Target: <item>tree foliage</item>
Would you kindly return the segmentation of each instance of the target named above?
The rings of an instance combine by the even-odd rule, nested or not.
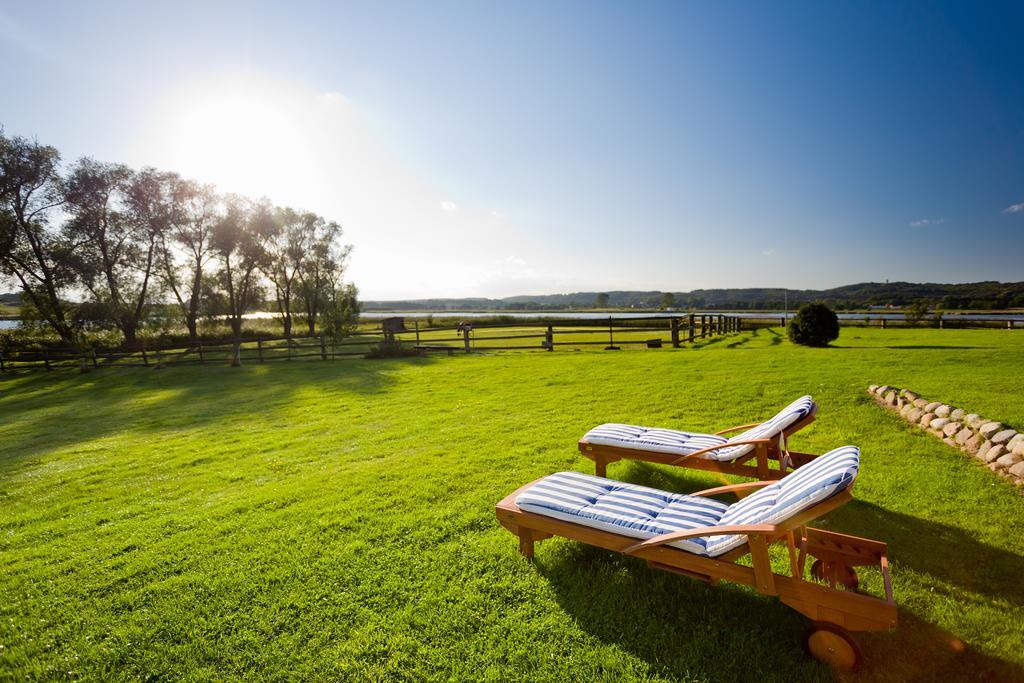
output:
[[[800,307],[788,326],[788,335],[790,340],[798,344],[816,347],[823,347],[839,337],[839,323],[837,315],[825,305],[820,303],[809,303]]]
[[[137,171],[125,166],[83,158],[62,174],[58,150],[23,138],[6,136],[0,128],[0,279],[18,284],[25,302],[26,320],[52,329],[66,344],[75,344],[85,328],[107,327],[119,330],[126,346],[136,344],[143,326],[168,325],[168,312],[178,312],[192,339],[197,339],[200,316],[225,316],[236,338],[240,338],[246,313],[261,305],[264,291],[270,291],[288,336],[298,308],[313,334],[318,326],[345,334],[359,311],[355,287],[342,282],[350,247],[341,243],[342,227],[313,213],[274,206],[268,201],[218,195],[213,187],[149,168]]]

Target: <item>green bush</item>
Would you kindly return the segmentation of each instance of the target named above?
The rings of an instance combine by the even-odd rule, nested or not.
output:
[[[837,315],[825,305],[820,303],[812,303],[802,305],[788,325],[788,336],[791,341],[798,344],[815,347],[823,347],[839,337],[839,324]]]

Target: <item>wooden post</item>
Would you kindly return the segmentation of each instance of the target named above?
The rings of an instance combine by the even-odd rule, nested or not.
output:
[[[320,335],[320,347],[322,360],[327,361],[327,356],[325,343],[325,339],[323,335]]]
[[[259,363],[263,363],[264,358],[263,360],[262,340],[258,338],[257,342],[258,360]]]
[[[233,344],[231,367],[237,367],[241,366],[241,357],[240,350],[241,342],[236,340]]]
[[[786,320],[785,316],[781,316],[780,319],[780,326],[784,329],[786,326]]]
[[[707,315],[701,315],[701,339],[705,339],[707,332]]]
[[[44,353],[44,364],[47,371],[51,370],[48,354],[48,350],[44,348],[43,355]]]
[[[604,350],[619,350],[619,347],[615,346],[613,338],[613,320],[611,316],[609,316],[608,321],[609,341],[609,345]]]
[[[145,367],[149,365],[148,358],[147,356],[145,347],[143,345],[142,350],[142,356]]]
[[[0,353],[0,372],[1,372],[5,371],[5,367],[2,353]]]
[[[885,318],[881,318],[881,327],[882,329],[886,329],[886,320]]]
[[[420,337],[418,325],[418,320],[414,322],[415,330],[416,346],[420,345]]]
[[[205,360],[204,361],[203,347],[201,341],[198,341],[198,352],[201,365],[202,364],[204,364]]]
[[[289,362],[292,358],[292,348],[291,339],[287,337],[286,342],[287,356],[286,358]]]
[[[94,368],[98,368],[98,364],[97,355],[95,349],[93,349],[95,348],[91,349],[91,355],[92,363]]]
[[[162,367],[162,356],[160,347],[155,348],[156,360],[156,364],[157,368]]]
[[[1012,320],[1007,320],[1007,328],[1008,330],[1012,330],[1013,328],[1013,320],[1011,319]]]
[[[680,348],[679,329],[679,319],[674,317],[670,319],[671,340],[673,348]]]
[[[463,328],[463,338],[465,350],[467,354],[471,352],[470,337],[470,330],[468,326]]]
[[[545,345],[548,352],[553,351],[553,326],[549,325],[546,330],[545,335]]]
[[[694,342],[695,334],[695,314],[690,313],[688,317],[688,342],[692,344]]]
[[[940,317],[939,316],[938,325],[939,329],[944,329],[944,322],[942,318]]]

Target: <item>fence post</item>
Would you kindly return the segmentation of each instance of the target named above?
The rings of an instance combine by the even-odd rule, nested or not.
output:
[[[201,341],[197,341],[198,347],[198,352],[201,365],[205,363],[203,351],[203,347]]]
[[[241,342],[236,340],[233,344],[233,355],[231,365],[232,367],[236,367],[241,366],[241,356],[240,352]]]
[[[1013,320],[1011,319],[1012,320],[1007,320],[1007,329],[1012,331],[1013,327]],[[0,357],[0,360],[2,360],[2,357]]]
[[[325,343],[325,339],[323,335],[320,335],[320,344],[321,356],[322,360],[327,361],[327,356]]]
[[[286,339],[287,356],[286,360],[290,361],[292,358],[292,348],[291,339]]]
[[[692,344],[694,342],[695,330],[695,314],[690,313],[688,319],[688,342]]]
[[[44,365],[47,371],[51,370],[48,354],[48,350],[44,348],[43,352],[44,358]]]
[[[0,372],[6,371],[5,370],[4,361],[2,352],[1,354],[0,352]]]
[[[613,338],[613,320],[611,316],[609,316],[608,321],[609,341],[609,345],[604,350],[619,350],[619,347],[615,346]]]
[[[546,330],[545,335],[545,345],[548,352],[553,351],[553,326],[549,325]]]
[[[94,368],[98,368],[98,364],[97,355],[94,347],[90,349],[91,353],[92,364]]]
[[[882,329],[886,329],[886,320],[885,318],[881,318],[881,327]]]
[[[679,331],[679,319],[675,317],[670,319],[670,325],[672,344],[673,348],[680,348]]]
[[[707,332],[707,315],[701,315],[701,332],[700,336],[702,340],[705,339]]]
[[[420,336],[418,324],[418,320],[414,321],[415,331],[416,345],[419,346],[420,344]]]
[[[468,326],[465,326],[462,331],[465,350],[466,354],[471,352],[470,341],[470,330]]]
[[[262,340],[258,338],[257,342],[258,360],[259,363],[263,363]]]
[[[145,367],[149,365],[145,348],[143,345],[142,350],[142,356]]]

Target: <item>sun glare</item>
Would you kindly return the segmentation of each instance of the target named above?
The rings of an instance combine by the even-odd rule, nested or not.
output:
[[[164,138],[156,142],[163,150],[164,163],[187,175],[211,182],[226,190],[255,195],[278,193],[309,171],[310,145],[309,117],[303,102],[286,88],[244,81],[213,85],[178,94],[174,102],[164,109],[158,135]]]

